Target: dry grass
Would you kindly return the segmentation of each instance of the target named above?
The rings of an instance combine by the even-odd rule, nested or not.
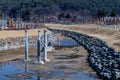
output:
[[[7,30],[9,31],[2,30],[4,31],[0,31],[0,39],[11,38],[21,37],[25,35],[25,34],[24,30]],[[37,30],[35,29],[32,29],[28,30],[28,35],[31,36],[36,36],[37,34]],[[41,31],[41,35],[43,35],[44,31],[43,33],[44,29],[42,28]]]
[[[72,31],[78,32],[83,34],[87,34],[87,35],[96,37],[101,39],[107,42],[109,46],[113,47],[114,48],[118,51],[120,51],[120,30],[109,29],[105,28],[92,28],[88,26],[92,26],[90,25],[79,25],[81,26],[77,25],[67,25],[53,24],[47,24],[45,25],[52,28],[61,29]]]

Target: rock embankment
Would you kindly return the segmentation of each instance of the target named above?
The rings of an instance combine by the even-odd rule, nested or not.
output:
[[[65,30],[72,31],[88,35],[89,36],[97,37],[98,38],[107,42],[108,45],[112,47],[116,50],[120,52],[120,30],[111,29],[99,27],[94,27],[94,24],[83,24],[79,25],[81,24],[77,25],[69,25],[55,24],[44,24],[50,28],[57,29]],[[108,24],[107,27],[110,27]],[[96,26],[98,26],[97,24]],[[102,24],[101,26],[103,26]]]
[[[90,65],[102,79],[107,80],[120,80],[120,52],[117,52],[112,48],[107,45],[107,43],[100,39],[93,37],[88,36],[84,34],[79,33],[65,30],[60,30],[47,28],[50,30],[57,33],[62,33],[64,35],[72,38],[76,41],[81,45],[85,47],[88,51],[89,53],[88,57],[88,61]]]

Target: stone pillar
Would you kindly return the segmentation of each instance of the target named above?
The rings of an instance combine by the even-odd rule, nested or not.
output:
[[[25,60],[23,61],[27,62],[25,61],[30,61],[29,56],[29,55],[28,52],[29,54],[28,49],[29,45],[28,44],[28,32],[29,31],[25,30]]]
[[[47,62],[45,61],[49,61],[51,60],[47,59],[47,32],[48,31],[44,30],[44,61]]]
[[[40,64],[44,64],[44,63],[41,59],[41,50],[40,49],[41,43],[40,30],[38,30],[38,34],[37,47],[37,61],[35,61],[35,63]]]

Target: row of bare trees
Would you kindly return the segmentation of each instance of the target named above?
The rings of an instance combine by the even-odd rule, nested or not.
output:
[[[120,22],[120,17],[119,16],[117,17],[94,17],[88,16],[90,17],[86,16],[88,17],[84,16],[79,16],[77,17],[76,17],[71,20],[74,20],[72,21],[76,23],[87,24],[108,24],[106,25],[115,24],[119,24]]]

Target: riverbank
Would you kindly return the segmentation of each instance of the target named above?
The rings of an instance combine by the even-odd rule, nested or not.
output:
[[[55,51],[48,52],[48,57],[50,60],[50,62],[47,62],[43,65],[38,65],[33,63],[36,59],[36,48],[30,48],[29,51],[30,56],[29,56],[31,60],[29,63],[25,63],[23,62],[24,58],[24,48],[17,49],[11,50],[0,52],[0,63],[1,63],[0,67],[3,66],[1,69],[0,70],[0,79],[7,79],[5,78],[14,79],[32,79],[37,80],[38,77],[39,79],[40,80],[74,80],[72,79],[77,80],[96,80],[96,73],[90,68],[88,63],[87,60],[88,52],[81,46],[78,46],[74,47],[61,47],[54,50]],[[6,73],[2,73],[5,67],[4,66],[6,65],[7,65],[9,72],[6,71]],[[9,68],[13,69],[12,70],[11,73]],[[20,69],[20,71],[16,71],[19,69]],[[19,66],[18,68],[17,66],[18,64]],[[12,65],[13,67],[11,67]],[[15,65],[16,67],[14,67]]]
[[[0,39],[12,38],[23,37],[25,36],[25,31],[23,30],[4,30],[0,31]],[[28,29],[28,36],[37,36],[37,29]],[[41,30],[41,35],[45,34],[44,33],[43,30],[44,32],[44,28],[39,29]]]
[[[118,30],[106,28],[99,28],[101,27],[98,28],[90,27],[90,25],[85,24],[87,25],[68,25],[54,24],[45,24],[46,26],[54,29],[58,29],[72,31],[80,33],[85,34],[89,36],[91,36],[99,38],[107,42],[109,46],[110,46],[114,48],[116,49],[114,50],[120,51],[120,31]]]
[[[84,34],[82,34],[75,32],[64,30],[60,30],[47,28],[50,30],[56,33],[60,33],[66,36],[70,37],[75,40],[79,44],[85,47],[85,50],[86,48],[89,53],[88,60],[88,61],[90,65],[102,79],[113,80],[119,80],[120,78],[120,66],[119,62],[120,60],[120,56],[119,52],[115,52],[115,50],[107,45],[106,42],[103,41],[103,40],[93,37],[88,36]]]
[[[25,31],[23,30],[3,30],[1,31],[0,32],[0,51],[13,49],[18,48],[24,47],[25,33]],[[37,40],[38,30],[36,29],[30,29],[26,30],[28,31],[29,45],[34,45],[35,44]],[[42,28],[40,29],[41,33],[40,33],[42,37],[44,34],[44,28]],[[48,34],[50,34],[50,31],[47,31]]]

